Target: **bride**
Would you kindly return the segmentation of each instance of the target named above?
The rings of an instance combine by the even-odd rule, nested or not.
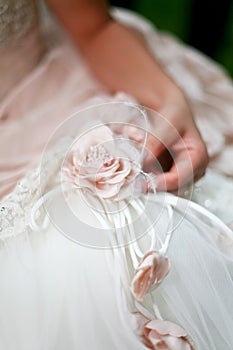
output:
[[[3,2],[0,9],[1,95],[0,113],[1,145],[0,189],[1,193],[0,226],[0,279],[0,349],[8,350],[99,349],[166,349],[231,350],[233,345],[232,326],[233,254],[232,231],[229,226],[233,219],[232,206],[232,137],[233,125],[232,84],[221,69],[200,54],[182,45],[169,36],[157,32],[144,20],[128,12],[114,10],[111,15],[103,1],[47,1],[49,5],[72,39],[72,44],[57,22],[41,9],[43,17],[39,23],[39,11],[33,0]],[[210,158],[210,165],[204,177],[192,186],[192,179],[197,180],[204,174],[207,163],[206,144]],[[198,132],[192,117],[192,112],[202,136]],[[179,195],[168,194],[167,190]]]

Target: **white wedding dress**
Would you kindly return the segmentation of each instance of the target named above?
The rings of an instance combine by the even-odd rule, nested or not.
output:
[[[115,11],[116,18],[141,30],[144,34],[152,50],[188,96],[197,121],[212,158],[211,166],[204,178],[197,183],[190,195],[193,201],[164,193],[145,193],[133,192],[132,197],[113,202],[94,195],[84,189],[64,189],[61,185],[61,166],[65,156],[74,139],[90,127],[88,123],[93,119],[106,123],[105,105],[97,103],[126,98],[127,102],[108,104],[107,109],[122,123],[134,121],[136,107],[130,97],[110,97],[93,78],[79,56],[65,37],[45,56],[39,65],[3,99],[0,105],[1,150],[0,179],[2,197],[0,210],[0,350],[83,350],[90,349],[103,350],[154,349],[189,350],[233,350],[233,297],[233,231],[226,225],[233,221],[232,141],[233,121],[232,85],[221,70],[198,53],[181,45],[171,38],[158,33],[145,21],[128,12]],[[138,266],[147,252],[164,251],[164,257],[170,261],[170,271],[159,284],[148,289],[143,298],[137,298],[137,293],[132,291],[135,276]],[[151,328],[157,331],[146,338],[144,326],[152,320],[160,321]],[[130,156],[134,162],[138,153],[131,152]],[[95,103],[97,107],[80,110]],[[69,122],[71,113],[75,124]],[[153,336],[156,341],[151,347]]]

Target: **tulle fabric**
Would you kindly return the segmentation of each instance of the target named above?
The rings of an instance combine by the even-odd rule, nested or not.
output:
[[[174,225],[175,229],[167,254],[171,264],[171,271],[159,287],[148,294],[142,303],[136,302],[130,291],[130,285],[134,272],[134,261],[138,250],[145,254],[151,246],[152,236],[150,231],[135,242],[118,248],[98,249],[89,247],[73,242],[59,232],[52,221],[46,231],[34,232],[30,229],[27,233],[1,241],[0,268],[1,281],[0,298],[1,348],[9,350],[42,349],[83,349],[87,348],[98,349],[147,349],[136,335],[134,315],[138,311],[150,319],[156,318],[159,312],[162,318],[182,326],[195,343],[195,349],[231,350],[233,342],[232,331],[233,323],[231,311],[233,306],[232,294],[233,284],[233,254],[220,245],[222,230],[203,214],[198,215],[187,207],[186,214],[178,206],[174,213]],[[164,241],[168,224],[167,210],[163,206],[164,201],[159,196],[151,194],[146,201],[146,209],[133,227],[136,238],[138,231],[145,232],[148,219],[152,223],[158,217],[154,228],[155,247],[159,248],[159,241]],[[97,236],[102,234],[101,229],[102,223],[93,214],[85,202],[81,201],[77,193],[71,193],[68,200],[79,215],[94,227]],[[56,195],[51,202],[56,214],[62,217],[62,221],[68,228],[70,224],[59,205],[62,200],[60,195]],[[228,243],[232,242],[233,234],[229,237],[229,232],[224,234]],[[129,207],[130,216],[134,217],[132,207]],[[143,197],[134,200],[144,202]],[[76,231],[80,229],[77,224]]]
[[[115,269],[114,264],[110,265],[107,256],[109,252],[82,247],[68,240],[51,228],[46,234],[23,235],[1,246],[1,280],[0,303],[1,315],[0,348],[9,350],[44,349],[52,350],[77,349],[119,349],[130,347],[140,350],[145,348],[137,338],[130,326],[129,317],[117,294],[119,286],[119,271]]]
[[[233,340],[231,331],[232,317],[229,307],[232,308],[232,300],[230,291],[233,286],[233,266],[232,256],[228,257],[221,253],[216,245],[218,234],[215,228],[211,229],[201,220],[194,218],[189,222],[184,220],[174,233],[174,237],[168,252],[172,267],[171,272],[153,295],[154,300],[158,303],[164,319],[167,319],[183,326],[194,342],[196,349],[231,349]]]

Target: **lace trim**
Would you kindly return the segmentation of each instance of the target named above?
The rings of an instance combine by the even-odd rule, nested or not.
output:
[[[51,151],[46,155],[46,159],[43,159],[43,164],[42,168],[41,165],[27,174],[24,178],[19,181],[14,190],[0,201],[0,240],[4,240],[8,238],[16,236],[22,233],[27,232],[31,229],[29,224],[30,220],[31,209],[41,196],[42,196],[52,188],[57,185],[58,179],[61,156],[65,148],[64,145],[68,140],[64,140],[55,148],[57,149]],[[37,217],[42,220],[41,216],[45,215],[42,207],[37,213]]]
[[[21,233],[27,229],[28,224],[28,220],[27,220],[32,203],[39,197],[39,185],[40,179],[39,168],[29,174],[19,182],[12,193],[3,199],[0,204],[0,239],[4,239],[17,234]]]
[[[7,1],[1,2],[0,7],[0,46],[4,45],[7,42],[13,42],[18,44],[21,39],[25,37],[29,30],[35,22],[37,17],[37,13],[35,1],[29,0],[24,0],[20,1],[16,0],[11,1]]]

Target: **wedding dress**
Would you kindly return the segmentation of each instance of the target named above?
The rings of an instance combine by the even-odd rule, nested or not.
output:
[[[27,64],[28,75],[1,100],[0,109],[1,146],[0,185],[2,198],[0,205],[0,349],[9,350],[119,349],[231,350],[233,346],[233,298],[233,231],[226,225],[233,221],[232,199],[233,187],[232,175],[233,85],[220,68],[198,53],[184,46],[169,36],[157,32],[144,20],[128,12],[115,10],[114,14],[118,20],[137,28],[143,33],[151,50],[186,93],[211,156],[210,168],[204,178],[197,183],[186,199],[166,193],[157,193],[150,175],[143,172],[141,165],[144,150],[128,139],[126,124],[144,131],[142,139],[146,139],[150,112],[141,107],[129,96],[122,95],[110,96],[92,76],[82,59],[65,36],[57,31],[60,41],[43,56],[39,54],[33,64]],[[96,176],[100,173],[110,180],[106,183]],[[94,168],[98,170],[94,175],[89,170]],[[145,191],[145,182],[151,191]]]

